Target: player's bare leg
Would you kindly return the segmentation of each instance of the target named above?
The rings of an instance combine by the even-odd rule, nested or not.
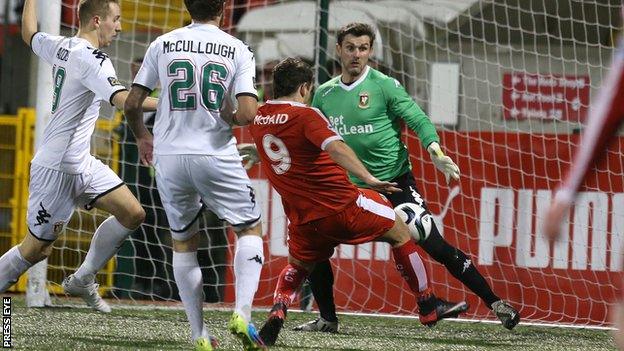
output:
[[[27,234],[20,245],[15,246],[5,253],[0,259],[0,293],[4,292],[10,287],[17,282],[20,276],[30,268],[34,264],[48,257],[52,250],[53,241],[48,241],[40,240],[31,234]]]
[[[397,216],[393,227],[385,234],[379,240],[387,242],[392,246],[392,250],[397,269],[406,281],[412,292],[416,295],[419,307],[420,322],[424,325],[431,326],[435,325],[440,319],[455,317],[469,309],[467,303],[463,301],[455,303],[445,301],[436,297],[429,285],[429,281],[426,270],[417,251],[417,246],[404,222]]]
[[[267,320],[260,330],[260,336],[267,346],[274,345],[283,326],[287,314],[287,310],[295,297],[299,288],[314,266],[312,262],[305,262],[289,256],[287,265],[281,272],[279,276],[277,286],[274,294],[273,305]]]
[[[245,225],[234,225],[233,227],[237,235],[236,249],[234,259],[235,287],[235,310],[233,313],[228,325],[230,332],[239,338],[243,344],[245,350],[261,350],[265,349],[265,345],[251,320],[251,312],[253,300],[258,287],[262,266],[264,262],[262,231],[262,224],[259,219],[253,223]]]
[[[95,232],[85,259],[76,272],[65,279],[62,284],[66,293],[83,298],[88,305],[98,311],[107,313],[111,311],[110,307],[100,296],[98,292],[98,285],[95,280],[95,275],[117,252],[124,241],[134,230],[140,226],[145,217],[145,212],[138,201],[126,186],[122,185],[99,198],[93,203],[93,207],[109,212],[112,215],[99,225]]]

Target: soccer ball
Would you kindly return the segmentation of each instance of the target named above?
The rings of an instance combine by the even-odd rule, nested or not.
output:
[[[404,203],[394,208],[394,210],[401,219],[407,226],[412,237],[418,242],[426,240],[430,234],[433,224],[433,219],[430,213],[426,209],[419,205],[414,203]]]

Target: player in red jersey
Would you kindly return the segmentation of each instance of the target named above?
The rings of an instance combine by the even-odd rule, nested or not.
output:
[[[583,180],[595,162],[606,149],[613,137],[617,135],[619,128],[624,120],[624,45],[621,44],[615,57],[609,74],[600,92],[598,100],[590,109],[587,125],[582,136],[582,141],[577,150],[572,165],[563,183],[558,187],[553,201],[546,216],[549,220],[545,222],[544,230],[547,235],[553,239],[559,236],[562,222],[569,213],[569,209],[580,187]]]
[[[432,325],[442,318],[454,317],[467,310],[466,302],[452,303],[436,298],[428,284],[427,272],[416,250],[416,245],[407,226],[397,216],[387,199],[378,192],[393,192],[400,191],[394,183],[379,180],[370,174],[318,109],[308,107],[303,103],[309,101],[313,83],[312,69],[300,59],[288,58],[274,67],[274,94],[276,100],[269,101],[260,108],[249,129],[257,146],[262,168],[272,185],[281,195],[284,209],[289,219],[289,262],[280,274],[274,296],[274,305],[267,321],[260,331],[261,338],[270,346],[274,344],[283,325],[287,310],[301,284],[317,262],[329,259],[338,244],[359,244],[372,241],[384,241],[391,245],[396,266],[419,301],[420,322],[426,325]],[[368,185],[371,189],[359,189],[349,181],[345,169],[357,176]]]
[[[606,150],[611,140],[617,135],[624,119],[624,39],[621,38],[610,70],[600,91],[598,99],[592,106],[588,115],[587,125],[582,136],[582,141],[577,150],[571,168],[568,172],[565,179],[556,190],[554,199],[547,212],[544,227],[545,234],[553,240],[559,237],[563,220],[569,218],[570,208],[584,179],[595,163]],[[614,333],[614,338],[620,349],[624,351],[624,302],[620,301],[614,308],[612,312],[613,320],[617,329]]]

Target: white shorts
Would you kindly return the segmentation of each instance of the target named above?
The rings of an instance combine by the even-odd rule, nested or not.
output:
[[[248,176],[241,163],[242,159],[238,154],[217,156],[199,155],[154,155],[154,165],[156,169],[156,182],[174,239],[182,241],[187,240],[199,230],[198,219],[204,206],[216,214],[219,218],[228,222],[237,230],[243,229],[254,225],[261,219],[260,205],[256,203],[255,194]]]
[[[31,234],[42,241],[55,241],[72,215],[75,208],[83,205],[87,211],[91,209],[93,204],[97,199],[124,184],[118,176],[111,169],[91,155],[91,163],[85,172],[81,174],[70,174],[33,164],[30,169],[29,196],[27,214],[27,225]]]

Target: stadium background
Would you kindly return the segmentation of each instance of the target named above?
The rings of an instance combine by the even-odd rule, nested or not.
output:
[[[406,130],[405,135],[420,188],[435,214],[447,213],[438,219],[445,237],[469,254],[499,295],[519,307],[525,320],[600,326],[608,325],[607,308],[620,292],[624,219],[621,140],[613,145],[607,157],[586,184],[570,219],[569,240],[550,246],[538,232],[551,192],[570,162],[587,109],[607,72],[621,24],[619,1],[547,1],[527,0],[485,1],[277,1],[228,1],[223,27],[251,45],[256,52],[259,86],[265,97],[270,97],[269,72],[276,59],[298,54],[316,63],[323,52],[329,59],[319,67],[331,76],[336,29],[352,20],[373,23],[379,32],[374,65],[401,81],[439,127],[443,145],[462,169],[461,191],[443,211],[451,191],[424,154],[416,136]],[[169,233],[150,169],[138,166],[136,150],[119,114],[104,107],[93,142],[93,151],[121,175],[146,207],[149,219],[98,277],[107,296],[123,300],[177,300],[177,292],[173,281]],[[2,30],[2,55],[0,109],[0,249],[3,253],[23,237],[29,160],[32,154],[34,111],[26,106],[36,106],[36,59],[21,41],[14,8],[20,1],[6,1]],[[393,271],[388,248],[382,244],[340,247],[333,261],[337,275],[336,302],[341,310],[414,314],[414,298],[402,292],[403,282]],[[124,32],[108,50],[121,80],[131,83],[130,65],[157,35],[187,23],[182,0],[121,0]],[[261,306],[269,306],[278,271],[285,261],[285,220],[277,194],[270,189],[257,165],[250,173],[254,180],[259,201],[264,205],[267,261],[256,302]],[[202,221],[206,236],[201,257],[207,302],[231,302],[233,292],[230,265],[233,235],[208,214]],[[48,286],[53,295],[59,293],[59,282],[81,262],[94,229],[105,214],[78,211],[48,261]],[[469,318],[491,318],[486,308],[439,265],[426,261],[438,295],[467,300],[472,306]],[[77,1],[62,1],[62,34],[71,35],[75,29]],[[329,2],[326,31],[319,24],[322,4]],[[320,33],[328,33],[327,51],[315,43]],[[251,142],[244,129],[235,130],[240,142]],[[24,292],[28,284],[23,278],[13,291]]]

